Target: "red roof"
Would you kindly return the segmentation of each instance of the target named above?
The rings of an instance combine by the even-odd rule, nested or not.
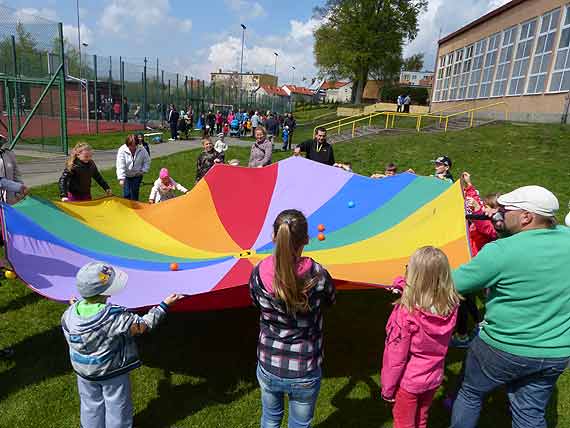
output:
[[[269,95],[275,95],[287,97],[288,95],[281,87],[277,87],[269,85],[260,85],[260,89],[261,88]]]
[[[479,25],[495,17],[528,0],[511,0],[510,2],[492,11],[472,22],[463,27],[438,41],[440,45],[456,37],[461,34],[466,32]]]
[[[314,92],[307,88],[294,85],[287,85],[283,86],[286,87],[291,93],[305,95],[313,96]]]
[[[322,90],[337,89],[338,89],[345,86],[349,84],[351,82],[331,81],[326,81],[321,87]]]

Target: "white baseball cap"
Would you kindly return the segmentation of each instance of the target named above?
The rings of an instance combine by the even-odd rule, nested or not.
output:
[[[541,186],[532,185],[518,188],[509,193],[500,196],[497,200],[500,205],[504,206],[506,210],[522,210],[548,217],[554,217],[559,209],[559,201],[553,193]]]

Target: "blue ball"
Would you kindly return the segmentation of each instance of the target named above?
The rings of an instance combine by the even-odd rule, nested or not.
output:
[[[157,136],[153,137],[153,142],[156,143],[160,143],[162,142],[162,138],[160,136]]]
[[[354,208],[355,206],[355,202],[353,201],[349,201],[348,203],[348,207],[350,208]]]

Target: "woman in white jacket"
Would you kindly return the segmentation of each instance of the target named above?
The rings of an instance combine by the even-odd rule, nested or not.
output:
[[[143,176],[150,169],[150,157],[142,145],[137,145],[137,138],[133,135],[129,135],[126,140],[125,144],[120,147],[117,154],[116,165],[116,174],[120,184],[123,188],[123,197],[132,200],[139,200],[139,192]]]
[[[175,181],[170,177],[169,172],[167,168],[162,168],[159,173],[159,177],[154,183],[154,185],[149,196],[149,203],[157,203],[165,201],[176,197],[175,190],[177,190],[183,193],[187,193],[188,191],[185,187]]]

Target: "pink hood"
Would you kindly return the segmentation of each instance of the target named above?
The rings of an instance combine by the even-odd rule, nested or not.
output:
[[[417,394],[437,388],[442,383],[444,371],[444,364],[449,342],[456,322],[457,308],[446,317],[420,310],[409,313],[402,305],[397,305],[393,310],[386,327],[387,334],[381,373],[382,395],[387,398],[393,398],[399,386],[411,393]]]
[[[273,281],[275,269],[275,265],[274,256],[268,257],[261,262],[259,266],[259,272],[263,285],[267,292],[273,294]],[[309,273],[311,269],[313,264],[313,260],[308,257],[300,257],[297,262],[296,267],[296,271],[297,277],[302,277]]]

